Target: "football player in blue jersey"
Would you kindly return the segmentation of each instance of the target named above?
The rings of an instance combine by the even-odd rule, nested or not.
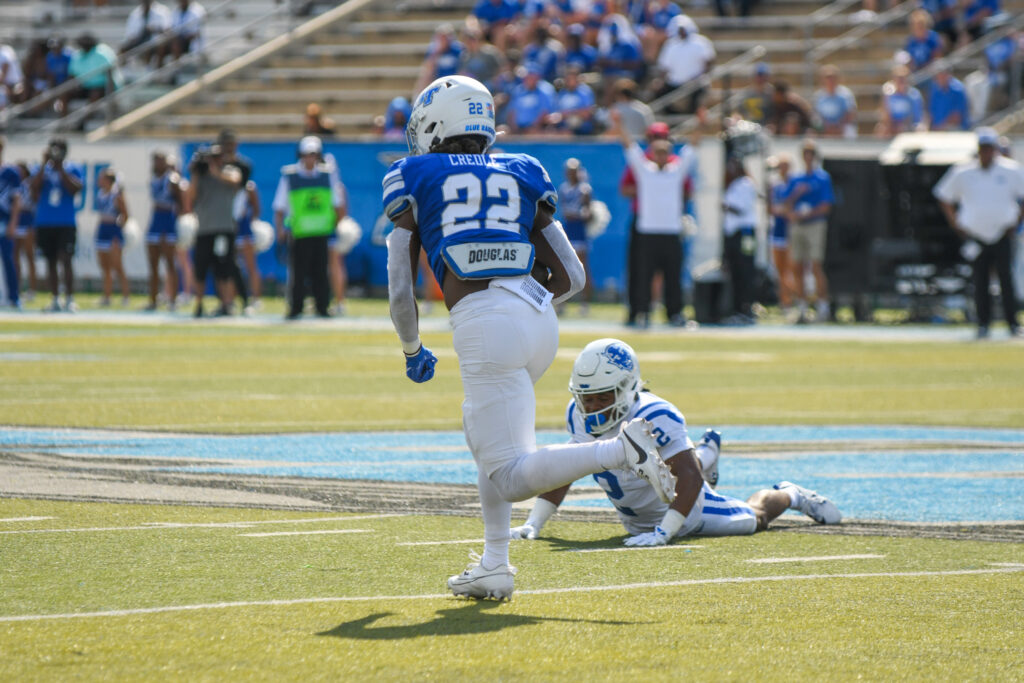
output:
[[[616,509],[629,537],[624,541],[627,546],[662,546],[677,537],[746,535],[766,529],[769,523],[788,509],[797,509],[821,524],[838,524],[842,516],[833,502],[815,492],[786,481],[754,493],[746,502],[716,492],[721,435],[709,428],[695,448],[688,436],[684,417],[673,404],[644,389],[635,352],[625,343],[615,339],[599,339],[587,345],[576,360],[568,388],[573,396],[568,405],[566,419],[571,443],[587,443],[609,439],[621,423],[641,417],[649,421],[663,460],[670,466],[677,480],[674,501],[666,504],[645,481],[628,472],[613,469],[593,475]],[[509,531],[515,539],[534,539],[563,500],[569,488],[569,484],[538,496],[526,523]]]
[[[383,180],[384,208],[396,227],[388,239],[389,300],[392,319],[405,353],[407,377],[418,383],[432,379],[437,358],[420,342],[417,309],[413,290],[421,246],[444,294],[465,394],[463,424],[467,442],[479,469],[478,483],[484,522],[484,553],[463,572],[448,579],[448,587],[456,596],[505,599],[513,594],[515,569],[507,564],[512,501],[524,500],[593,473],[614,469],[629,470],[651,482],[654,493],[670,503],[676,484],[659,455],[650,424],[640,418],[625,424],[615,439],[537,449],[534,427],[535,403],[533,387],[556,356],[559,327],[552,303],[562,302],[583,288],[584,271],[559,223],[553,219],[557,194],[545,170],[534,157],[523,154],[486,154],[495,139],[493,98],[485,86],[468,77],[448,76],[434,81],[417,97],[406,132],[411,156],[395,162]]]

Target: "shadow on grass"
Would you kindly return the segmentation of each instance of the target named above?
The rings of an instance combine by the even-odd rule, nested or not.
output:
[[[592,620],[573,618],[545,617],[504,613],[489,613],[503,604],[496,601],[476,601],[463,606],[438,610],[433,619],[424,623],[373,627],[374,622],[396,614],[392,612],[374,613],[362,618],[342,623],[330,630],[317,633],[315,635],[368,640],[395,640],[424,636],[481,634],[495,632],[514,627],[533,625],[546,622],[586,623],[612,625],[631,625],[638,622],[611,620]]]
[[[551,550],[559,552],[571,552],[592,549],[606,549],[619,548],[623,547],[623,540],[627,537],[622,535],[618,535],[604,539],[585,541],[564,539],[546,536],[542,539],[550,546]]]

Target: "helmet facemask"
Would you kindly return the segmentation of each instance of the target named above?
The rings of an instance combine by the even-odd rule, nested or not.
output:
[[[569,386],[587,433],[593,436],[598,436],[618,427],[628,414],[635,401],[642,386],[635,354],[629,346],[617,340],[606,339],[590,343],[576,360]],[[584,398],[609,391],[614,392],[611,404],[592,411],[587,410]]]

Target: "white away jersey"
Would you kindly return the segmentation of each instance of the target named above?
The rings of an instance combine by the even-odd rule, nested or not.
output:
[[[668,505],[662,502],[648,482],[628,471],[618,470],[610,470],[592,475],[601,487],[617,510],[623,525],[633,534],[651,530],[662,521]],[[623,420],[627,422],[637,417],[644,418],[653,424],[653,433],[659,444],[659,451],[662,457],[671,456],[695,447],[688,436],[684,417],[674,405],[652,393],[643,391]],[[583,443],[595,440],[585,429],[574,400],[570,400],[566,413],[567,427],[573,443]],[[618,430],[610,430],[597,438],[605,439],[616,438]]]

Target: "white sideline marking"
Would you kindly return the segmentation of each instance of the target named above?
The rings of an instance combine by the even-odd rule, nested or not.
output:
[[[749,559],[745,562],[762,564],[776,563],[799,562],[825,561],[838,560],[873,559],[882,559],[886,555],[870,554],[852,554],[848,555],[824,556],[792,557],[765,558],[755,559]]]
[[[41,521],[46,520],[55,519],[55,517],[49,516],[32,516],[28,517],[20,517],[4,518],[0,518],[0,522],[4,523],[9,522]]]
[[[332,529],[330,530],[296,531],[284,532],[275,532],[249,533],[239,534],[239,536],[246,537],[260,537],[283,536],[311,535],[328,534],[366,533],[371,531],[367,529]]]
[[[401,516],[406,515],[396,513],[386,514],[345,517],[339,517],[293,520],[263,520],[223,523],[183,523],[161,522],[146,523],[138,526],[49,529],[7,530],[0,531],[0,535],[13,534],[94,532],[145,530],[167,530],[189,528],[249,528],[257,524],[281,524],[315,522],[324,521],[339,522]]]
[[[830,579],[886,578],[946,576],[1019,573],[1024,571],[1024,565],[991,569],[899,572],[801,575],[754,577],[729,577],[585,587],[570,587],[517,591],[517,595],[542,595],[566,593],[614,591],[716,584],[735,584]],[[451,594],[441,594],[299,598],[295,599],[212,603],[90,612],[0,616],[0,623],[100,617],[112,617],[238,607],[269,606],[284,606],[325,603],[452,599]]]
[[[410,542],[402,542],[395,544],[398,546],[422,546],[437,545],[460,544],[475,544],[484,543],[485,539],[479,539],[450,540],[444,541],[432,541]]]
[[[656,550],[679,549],[685,549],[702,548],[705,546],[699,545],[664,545],[662,546],[607,548],[585,549],[570,549],[564,552],[584,553],[607,552],[631,551],[638,550]]]

